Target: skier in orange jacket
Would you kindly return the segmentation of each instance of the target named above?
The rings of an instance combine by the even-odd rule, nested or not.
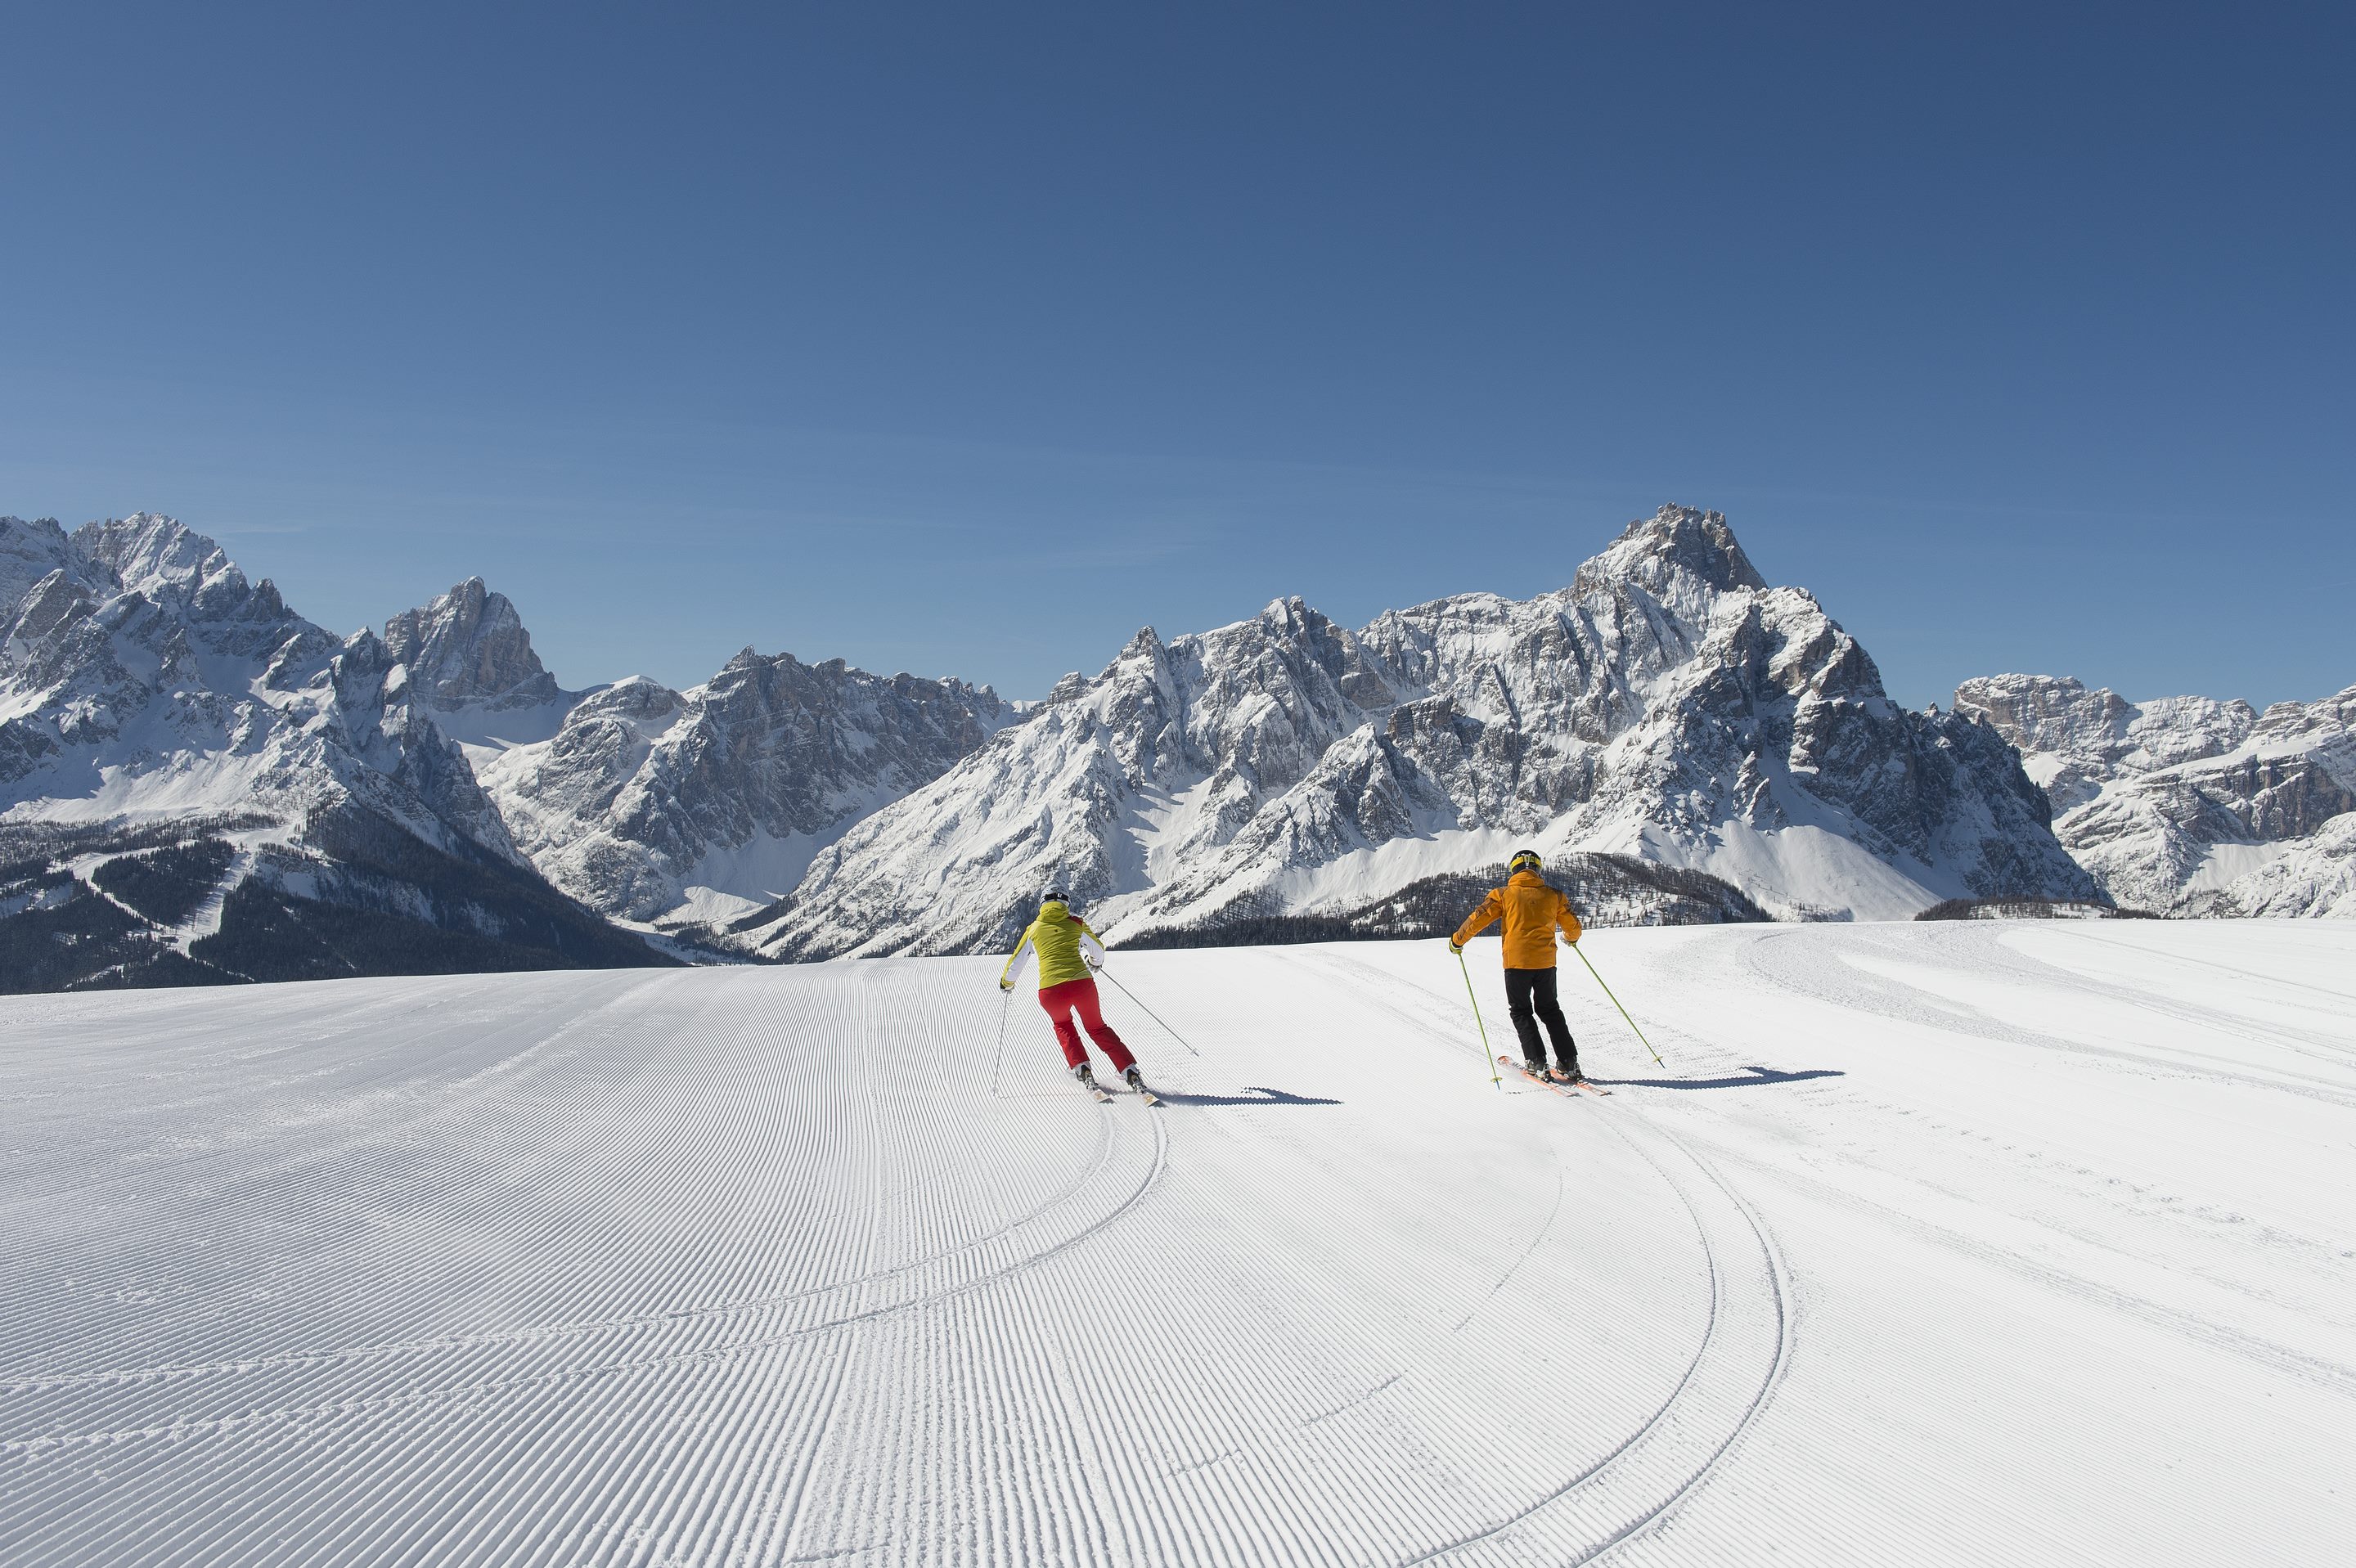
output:
[[[1495,920],[1504,919],[1503,957],[1509,1009],[1529,1072],[1561,1083],[1582,1081],[1574,1040],[1558,998],[1555,934],[1558,928],[1575,944],[1582,931],[1566,896],[1540,878],[1541,859],[1536,851],[1523,848],[1511,857],[1507,885],[1493,890],[1451,937],[1451,952],[1461,955],[1464,944]],[[1537,1022],[1542,1019],[1550,1034],[1558,1065],[1549,1073]]]

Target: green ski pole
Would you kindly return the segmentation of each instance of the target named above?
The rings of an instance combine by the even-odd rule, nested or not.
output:
[[[1493,1084],[1502,1089],[1502,1081],[1497,1070],[1496,1059],[1487,1041],[1484,1023],[1478,1007],[1477,997],[1469,976],[1469,969],[1459,948],[1460,969],[1463,976],[1482,1042],[1483,1056],[1491,1070]]]
[[[1633,1019],[1595,969],[1590,961],[1588,960],[1577,943],[1572,942],[1573,952],[1580,955],[1582,963],[1617,1008],[1640,1040],[1653,1056],[1657,1065],[1665,1065],[1657,1051],[1651,1045]]]

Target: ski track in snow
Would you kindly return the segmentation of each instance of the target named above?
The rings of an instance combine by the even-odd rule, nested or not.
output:
[[[888,960],[794,968],[472,976],[0,1000],[0,1562],[16,1564],[1464,1563],[2312,1563],[2344,1550],[2356,1442],[2356,932],[2299,924],[1959,924],[1594,933],[1586,945],[1668,1060],[1657,1068],[1575,965],[1563,997],[1604,1100],[1492,1082],[1455,962],[1439,943],[1115,955],[1118,974],[1199,1056],[1108,987],[1105,1002],[1169,1104],[1079,1093],[1027,994],[1001,1011],[992,959]],[[1513,1051],[1492,948],[1472,949],[1492,1051]]]

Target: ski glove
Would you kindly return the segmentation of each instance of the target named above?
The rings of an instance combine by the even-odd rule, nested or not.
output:
[[[1461,955],[1463,950],[1462,945],[1451,939],[1449,945],[1452,955]]]
[[[1001,992],[1010,992],[1014,988],[1011,983],[1001,980],[999,987]]]

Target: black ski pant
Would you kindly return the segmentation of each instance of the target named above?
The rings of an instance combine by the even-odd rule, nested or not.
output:
[[[1558,999],[1557,969],[1550,967],[1530,969],[1507,967],[1504,972],[1510,1015],[1520,1040],[1525,1061],[1537,1070],[1546,1066],[1546,1049],[1539,1033],[1538,1020],[1543,1019],[1550,1035],[1558,1066],[1572,1077],[1580,1075],[1576,1045]]]

